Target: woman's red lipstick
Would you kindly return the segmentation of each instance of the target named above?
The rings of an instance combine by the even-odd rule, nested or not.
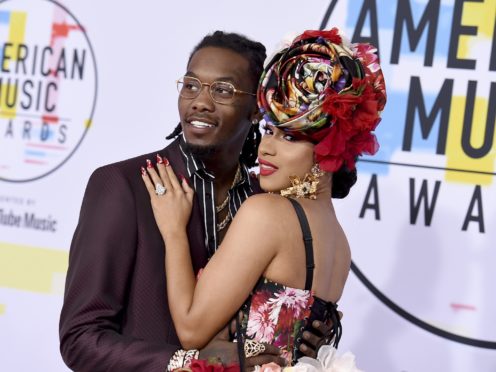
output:
[[[278,167],[269,162],[265,161],[264,160],[259,158],[258,160],[260,165],[259,170],[260,168],[260,175],[263,176],[268,176],[272,174],[277,171]]]

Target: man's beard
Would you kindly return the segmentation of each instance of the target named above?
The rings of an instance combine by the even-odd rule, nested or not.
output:
[[[219,151],[220,150],[220,146],[216,145],[207,145],[209,146],[201,145],[197,145],[186,142],[185,143],[185,147],[187,151],[191,153],[194,157],[199,159],[202,160],[206,160],[210,159],[216,155]]]

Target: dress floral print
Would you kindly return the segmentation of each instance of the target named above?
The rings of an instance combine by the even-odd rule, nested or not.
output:
[[[314,298],[311,291],[293,288],[282,285],[264,278],[261,278],[252,295],[249,305],[249,313],[245,315],[244,321],[246,330],[245,334],[247,339],[273,344],[282,350],[282,356],[291,362],[295,341],[303,327],[311,312],[311,307],[314,301]]]
[[[312,286],[314,265],[312,239],[307,219],[301,206],[293,199],[289,199],[296,211],[301,226],[305,245],[306,263],[307,272],[304,289],[293,288],[275,282],[263,277],[258,281],[242,308],[243,316],[241,322],[237,324],[237,342],[251,340],[271,344],[279,348],[283,357],[290,363],[294,364],[303,355],[298,347],[304,342],[301,337],[304,331],[313,331],[311,325],[314,320],[319,320],[330,326],[332,331],[329,340],[333,346],[337,348],[341,335],[342,329],[336,303],[330,301],[326,301],[314,294],[311,290]]]

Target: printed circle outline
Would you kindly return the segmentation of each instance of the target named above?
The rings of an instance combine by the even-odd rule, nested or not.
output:
[[[463,344],[476,347],[490,349],[496,349],[496,342],[471,338],[452,333],[436,327],[416,317],[392,301],[367,279],[365,275],[361,272],[352,260],[351,266],[351,270],[368,290],[377,297],[377,299],[398,315],[406,320],[428,332],[429,332],[446,339]]]
[[[90,50],[94,67],[95,77],[95,85],[93,102],[91,112],[89,118],[90,125],[86,127],[81,137],[70,153],[56,166],[45,173],[32,178],[20,180],[13,180],[1,177],[0,176],[0,181],[15,183],[20,183],[36,181],[47,176],[56,171],[66,163],[74,154],[79,148],[79,147],[86,136],[91,125],[96,107],[98,92],[98,75],[96,57],[94,50],[85,28],[68,8],[55,0],[43,0],[52,3],[64,10],[77,24],[80,28],[86,40]],[[0,0],[0,5],[9,1],[16,1],[14,0]]]

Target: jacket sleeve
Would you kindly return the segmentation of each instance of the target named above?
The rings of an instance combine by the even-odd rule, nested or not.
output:
[[[66,364],[75,371],[164,371],[173,353],[177,350],[177,346],[165,344],[152,343],[122,335],[120,331],[125,309],[129,285],[132,276],[137,247],[137,234],[136,207],[132,189],[118,168],[113,165],[97,169],[91,176],[86,189],[76,230],[71,244],[63,307],[60,319],[60,347],[62,356]]]

